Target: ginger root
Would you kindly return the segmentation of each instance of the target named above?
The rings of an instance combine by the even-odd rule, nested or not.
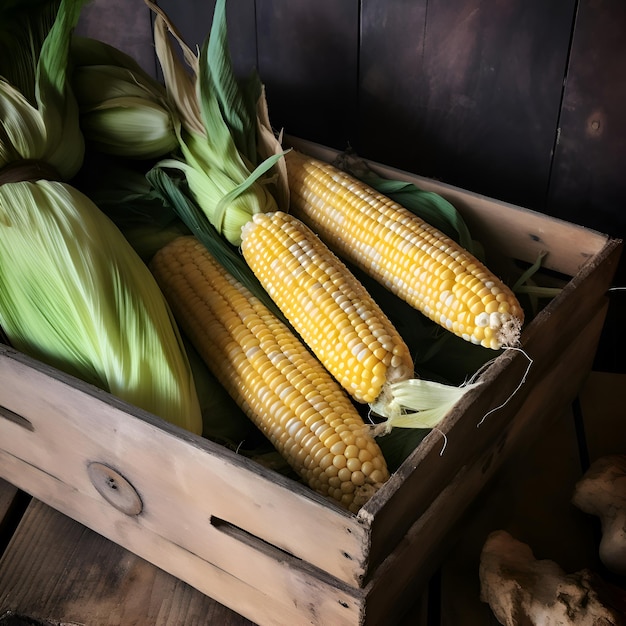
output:
[[[575,486],[572,503],[586,513],[598,516],[601,522],[602,536],[599,547],[599,556],[601,561],[609,570],[620,575],[626,575],[626,455],[609,455],[596,460]]]
[[[536,560],[529,546],[517,540],[504,530],[490,533],[483,547],[480,564],[481,600],[489,605],[498,621],[505,626],[625,626],[626,602],[626,593],[605,583],[588,569],[566,575],[558,564],[549,560]]]

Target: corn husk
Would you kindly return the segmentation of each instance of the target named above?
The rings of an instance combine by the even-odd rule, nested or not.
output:
[[[155,15],[155,45],[168,93],[176,104],[182,124],[179,140],[181,157],[160,161],[156,167],[177,170],[184,176],[193,197],[212,225],[232,244],[237,245],[241,242],[241,229],[254,213],[274,211],[278,207],[270,186],[275,180],[266,176],[281,158],[282,152],[274,154],[261,161],[256,150],[256,126],[250,121],[256,119],[256,105],[245,101],[232,74],[225,44],[225,7],[222,1],[216,5],[216,15],[221,15],[221,20],[214,20],[210,35],[197,56],[187,47],[182,38],[163,10],[146,0]],[[175,48],[176,43],[180,48],[187,67],[183,65]]]
[[[43,181],[0,184],[0,324],[12,345],[19,350],[196,433],[202,430],[200,409],[192,375],[181,338],[165,300],[148,269],[112,222],[84,195],[64,182]]]
[[[68,82],[69,43],[72,31],[78,20],[82,7],[86,0],[61,0],[56,18],[47,32],[40,49],[33,43],[41,38],[44,27],[41,23],[49,19],[48,13],[27,12],[9,8],[3,18],[9,20],[13,17],[26,38],[11,51],[17,67],[14,84],[5,79],[0,80],[0,168],[16,160],[31,159],[42,160],[55,169],[61,179],[68,180],[81,168],[84,155],[84,141],[79,126],[77,105]]]
[[[109,154],[136,159],[154,159],[168,154],[177,148],[179,120],[175,109],[168,100],[164,87],[145,72],[133,58],[114,47],[94,39],[74,36],[72,43],[72,58],[76,67],[72,76],[72,86],[80,107],[80,125],[90,148]]]

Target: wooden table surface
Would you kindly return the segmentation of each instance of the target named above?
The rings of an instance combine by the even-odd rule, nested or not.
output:
[[[556,418],[540,439],[516,451],[459,524],[457,531],[450,537],[447,558],[432,577],[428,588],[416,594],[415,606],[401,625],[492,626],[498,624],[488,606],[480,601],[478,570],[480,550],[489,532],[502,528],[531,546],[537,558],[555,560],[568,573],[588,567],[605,575],[597,557],[598,521],[584,514],[570,504],[573,486],[592,461],[606,454],[626,453],[626,375],[592,372],[573,407]],[[0,480],[0,626],[70,625],[101,626],[209,626],[245,626],[253,623],[138,557]]]

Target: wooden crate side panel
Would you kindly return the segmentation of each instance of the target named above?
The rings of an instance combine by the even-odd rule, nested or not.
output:
[[[405,524],[418,518],[452,478],[457,468],[462,467],[489,448],[500,436],[501,425],[514,418],[522,404],[541,382],[600,309],[604,309],[606,288],[615,270],[621,247],[616,243],[608,246],[602,255],[569,283],[563,293],[542,311],[528,327],[522,337],[522,347],[533,362],[529,370],[527,357],[519,351],[505,351],[483,375],[484,386],[469,393],[461,400],[440,425],[441,431],[447,434],[446,463],[440,455],[442,444],[440,432],[432,431],[422,443],[392,477],[390,488],[379,493],[366,507],[373,517],[370,563],[373,567],[392,550]],[[587,364],[574,360],[573,366],[583,371]]]
[[[315,0],[256,0],[259,75],[266,86],[270,118],[275,129],[306,137],[314,137],[317,141],[343,149],[354,136],[357,110],[358,20],[359,0]]]
[[[362,600],[349,591],[321,583],[315,579],[299,580],[298,571],[287,577],[280,574],[280,562],[261,564],[234,549],[230,558],[233,562],[240,561],[256,576],[247,581],[215,565],[208,563],[192,553],[157,534],[147,531],[127,517],[116,515],[98,503],[89,508],[78,492],[70,493],[63,489],[57,495],[53,477],[44,475],[35,468],[18,462],[0,451],[0,463],[13,467],[17,475],[24,475],[33,482],[40,483],[52,492],[51,505],[60,511],[58,496],[73,519],[89,527],[94,518],[84,514],[90,511],[102,519],[105,532],[101,534],[192,586],[201,592],[260,625],[287,626],[302,624],[356,626],[361,621]],[[19,597],[14,595],[23,591],[12,587],[20,582],[7,559],[20,556],[18,551],[9,550],[0,567],[0,608],[10,608]],[[265,579],[274,579],[278,582],[273,589],[264,584]]]
[[[344,512],[304,487],[188,433],[166,425],[156,418],[152,421],[135,416],[125,403],[110,404],[109,394],[88,392],[89,387],[69,377],[55,378],[52,368],[35,369],[34,362],[6,348],[0,358],[0,405],[31,422],[32,431],[9,419],[0,417],[0,446],[11,457],[38,470],[58,485],[59,497],[55,503],[63,512],[63,492],[81,498],[92,525],[98,524],[99,516],[88,512],[92,504],[101,500],[90,480],[87,469],[90,462],[98,462],[113,468],[131,483],[143,502],[143,510],[133,521],[147,532],[160,535],[203,559],[227,569],[232,566],[229,550],[221,547],[235,541],[226,534],[224,525],[210,523],[217,518],[244,530],[261,545],[266,542],[356,587],[364,572],[368,547],[367,530],[355,516]],[[18,478],[17,485],[46,501],[46,493],[39,484],[20,479],[19,473],[4,478]],[[239,540],[241,550],[265,559],[258,546],[249,548]],[[7,469],[0,465],[0,477]],[[117,510],[106,504],[113,515]]]
[[[405,610],[411,600],[400,593],[407,586],[418,589],[425,584],[454,544],[454,529],[459,530],[463,515],[478,495],[489,483],[513,451],[538,438],[547,425],[557,419],[564,405],[573,400],[591,365],[606,311],[606,302],[555,363],[533,387],[533,391],[510,419],[498,425],[500,432],[489,447],[468,459],[442,488],[426,511],[417,519],[399,545],[378,569],[367,588],[367,601],[366,624],[376,625],[383,622],[391,612]],[[388,584],[392,578],[395,585]]]
[[[545,243],[549,242],[553,268],[573,276],[561,294],[550,303],[524,330],[522,345],[534,362],[525,384],[518,388],[528,366],[528,358],[516,350],[503,353],[484,375],[485,393],[478,389],[468,394],[441,425],[448,437],[448,462],[444,464],[438,456],[443,442],[438,431],[430,433],[403,467],[391,477],[389,484],[365,508],[364,514],[372,516],[374,532],[369,565],[373,567],[390,552],[410,523],[419,516],[453,476],[453,472],[465,463],[470,452],[482,453],[499,434],[492,418],[477,432],[475,426],[487,413],[504,404],[493,416],[502,421],[510,418],[543,375],[602,305],[606,291],[615,272],[621,249],[621,243],[604,235],[573,225],[448,186],[442,188],[433,182],[431,189],[451,192],[463,213],[469,212],[475,225],[488,224],[485,232],[493,233],[495,243],[504,253],[513,251],[531,263]],[[304,141],[289,139],[290,144],[325,160],[332,161],[337,151]],[[411,181],[420,181],[408,173],[383,167],[380,172]],[[542,246],[532,250],[533,237],[528,237],[529,222],[534,225],[530,232],[542,230]],[[485,238],[488,250],[492,241]],[[466,444],[467,440],[473,442],[470,449]]]
[[[358,145],[364,156],[521,205],[540,208],[544,205],[557,126],[570,35],[576,4],[574,0],[560,0],[548,3],[530,3],[519,0],[487,5],[473,0],[442,0],[414,2],[407,0],[375,0],[363,3],[362,20],[360,104],[361,120]]]

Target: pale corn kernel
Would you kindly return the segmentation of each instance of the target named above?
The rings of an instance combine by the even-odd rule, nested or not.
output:
[[[385,481],[386,480],[385,473],[383,470],[379,469],[375,469],[371,474],[369,477],[374,483],[381,483]]]
[[[346,467],[352,472],[360,472],[361,468],[361,462],[358,457],[352,457],[347,459],[347,462]]]
[[[366,485],[368,481],[366,475],[361,471],[353,471],[351,479],[353,484],[357,486],[357,488]]]

